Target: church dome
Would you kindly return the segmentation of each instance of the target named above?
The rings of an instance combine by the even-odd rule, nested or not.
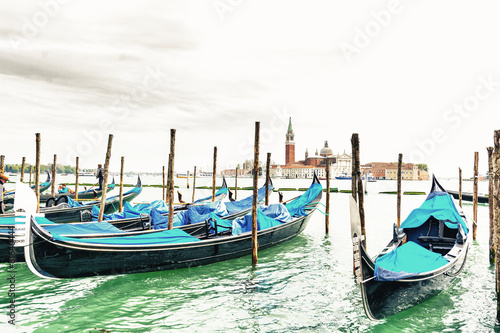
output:
[[[333,155],[333,151],[328,146],[328,141],[325,141],[325,145],[320,151],[320,155],[323,156],[328,156]]]

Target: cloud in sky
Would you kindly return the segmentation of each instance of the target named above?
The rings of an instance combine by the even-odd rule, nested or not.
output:
[[[55,152],[62,163],[71,162],[77,153],[84,167],[92,167],[104,159],[108,132],[115,135],[111,168],[118,170],[120,156],[125,156],[128,170],[160,171],[167,162],[170,128],[177,128],[176,169],[180,172],[197,166],[210,169],[213,147],[218,146],[220,169],[232,167],[250,157],[255,121],[261,121],[262,135],[261,153],[272,152],[272,159],[284,163],[284,142],[288,116],[292,116],[296,139],[296,156],[301,159],[306,148],[312,152],[327,140],[335,152],[350,151],[350,136],[355,132],[360,134],[362,162],[397,160],[397,153],[403,153],[405,161],[421,156],[438,175],[455,175],[459,166],[467,173],[472,173],[473,151],[480,151],[481,172],[486,171],[486,147],[492,144],[493,130],[499,128],[500,74],[498,63],[500,48],[496,42],[500,24],[495,16],[500,5],[493,1],[475,3],[448,1],[437,3],[429,1],[375,1],[365,5],[324,1],[158,1],[89,1],[85,2],[47,0],[37,3],[4,3],[0,22],[0,105],[8,123],[2,130],[3,150],[7,163],[19,163],[22,156],[34,161],[34,133],[42,132],[42,163],[50,162]],[[489,95],[473,105],[477,88]],[[222,18],[215,4],[229,4]],[[355,47],[356,53],[347,54],[341,45]],[[462,113],[454,111],[457,104],[465,104]],[[490,81],[489,91],[483,80]]]

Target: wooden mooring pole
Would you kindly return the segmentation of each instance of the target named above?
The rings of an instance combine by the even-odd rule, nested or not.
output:
[[[268,206],[269,204],[269,191],[270,173],[270,168],[271,154],[269,151],[267,154],[266,169],[266,173],[265,190],[265,205]]]
[[[165,200],[166,199],[165,194],[165,184],[166,186],[165,177],[165,166],[163,166],[162,169],[163,180],[162,185],[162,200]]]
[[[399,230],[399,228],[401,224],[401,196],[402,190],[401,186],[402,178],[402,156],[403,156],[400,152],[398,159],[398,164],[397,185],[397,226]]]
[[[490,264],[493,264],[495,261],[495,246],[494,237],[495,233],[494,214],[494,205],[493,194],[494,190],[493,185],[494,180],[493,173],[493,147],[487,147],[488,161],[488,172],[489,184],[488,193],[489,215],[489,256]]]
[[[29,171],[29,185],[31,188],[32,178],[32,167],[30,164]]]
[[[98,222],[102,222],[105,209],[106,196],[107,192],[106,190],[107,188],[108,180],[109,168],[109,164],[111,156],[112,143],[113,139],[113,135],[109,134],[108,140],[108,144],[106,154],[104,167],[103,184],[102,189],[103,187],[101,200],[99,209]]]
[[[79,158],[77,155],[76,160],[76,166],[75,185],[75,201],[79,200],[78,199],[78,195],[79,171]]]
[[[170,150],[169,161],[168,180],[169,182],[167,187],[168,189],[168,197],[169,211],[168,228],[169,230],[173,229],[174,204],[174,181],[173,176],[174,170],[175,148],[175,138],[176,130],[171,128],[170,139]]]
[[[260,122],[255,122],[255,131],[254,154],[253,179],[253,187],[252,210],[252,264],[254,267],[257,263],[258,257],[258,250],[257,227],[257,202],[258,190],[259,162],[259,154]]]
[[[35,187],[35,192],[37,199],[37,213],[39,213],[40,199],[39,177],[40,175],[40,152],[41,140],[40,133],[36,133],[36,157],[35,168],[34,173],[35,173],[34,177]]]
[[[120,179],[120,183],[119,198],[119,211],[122,212],[123,210],[123,187],[124,169],[124,156],[122,156],[121,159]]]
[[[479,153],[475,151],[474,156],[474,170],[473,191],[473,221],[474,219],[473,228],[473,240],[476,240],[477,228],[477,223],[478,201],[478,171]]]
[[[353,177],[352,184],[353,194],[352,194],[355,200],[357,191],[357,201],[360,215],[361,229],[362,235],[365,237],[362,241],[363,246],[367,249],[366,240],[365,215],[364,212],[364,195],[362,179],[360,169],[360,156],[359,137],[357,133],[353,133],[351,140],[352,147],[353,171],[352,173]]]
[[[214,149],[213,162],[213,172],[212,191],[212,201],[213,203],[215,199],[216,185],[216,174],[217,156],[217,148],[215,145]]]
[[[195,191],[196,185],[195,187],[196,175],[196,166],[194,166],[193,179],[193,185],[192,198],[192,202],[196,201],[195,200]]]
[[[22,184],[24,181],[24,175],[25,163],[26,157],[22,157],[21,173],[20,180]]]
[[[493,204],[494,210],[495,232],[495,242],[496,280],[496,289],[497,311],[497,321],[500,321],[500,253],[499,249],[500,239],[500,172],[500,130],[495,130],[494,135],[494,146],[493,163],[492,161],[493,169],[493,174],[494,178],[493,187]]]
[[[55,197],[56,176],[57,166],[56,168],[57,162],[57,156],[58,155],[54,154],[54,158],[52,168],[52,175],[51,192],[51,196],[54,197]]]
[[[187,189],[191,188],[190,187],[189,180],[190,175],[190,171],[188,169],[187,174]]]
[[[327,158],[326,161],[326,170],[325,168],[326,174],[326,199],[325,218],[325,232],[328,236],[329,234],[329,222],[330,202],[330,158]]]
[[[239,167],[237,164],[235,171],[235,185],[234,194],[235,192],[234,200],[237,200],[237,185],[238,175]]]
[[[459,206],[462,207],[462,171],[460,167],[459,168]]]
[[[0,155],[0,173],[5,173],[5,157],[4,155]]]

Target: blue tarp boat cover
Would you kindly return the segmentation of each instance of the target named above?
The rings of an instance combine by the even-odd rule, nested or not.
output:
[[[173,230],[168,230],[152,233],[128,236],[124,235],[122,236],[102,238],[86,239],[82,239],[62,236],[57,234],[52,234],[54,241],[68,241],[82,243],[98,244],[119,245],[127,246],[128,245],[153,245],[172,244],[179,243],[196,242],[200,241],[197,237],[192,236],[180,229],[171,229]]]
[[[319,194],[323,189],[321,183],[313,183],[307,191],[298,198],[286,204],[286,208],[287,208],[291,216],[302,216],[306,215],[305,209],[307,205],[313,201]]]
[[[67,197],[68,202],[66,203],[70,206],[69,207],[73,208],[74,207],[78,207],[82,206],[82,204],[76,201],[69,197]]]
[[[401,225],[400,228],[417,228],[423,224],[432,216],[438,220],[443,221],[448,228],[457,229],[459,222],[466,235],[469,232],[466,224],[460,215],[453,201],[452,196],[445,192],[431,192],[429,195],[420,207],[413,210]]]
[[[124,233],[125,232],[106,222],[94,222],[96,223],[74,224],[58,224],[49,226],[45,226],[45,229],[50,232],[60,235],[73,235],[96,234]]]
[[[211,213],[213,213],[220,217],[228,215],[228,213],[225,207],[225,204],[219,201],[215,201],[208,204],[203,205],[199,206],[191,206],[186,210],[178,213],[174,215],[173,222],[173,226],[176,227],[203,222],[209,218]],[[168,217],[160,217],[156,215],[154,217],[152,214],[152,220],[151,222],[153,229],[161,229],[168,228]]]
[[[119,212],[111,214],[104,214],[103,217],[104,220],[116,220],[121,219],[136,218],[141,216],[141,214],[146,214],[151,215],[151,210],[156,210],[160,213],[164,213],[168,212],[168,207],[163,200],[157,200],[147,204],[140,204],[133,206],[129,202],[125,201],[123,207],[123,212]],[[92,216],[94,221],[97,221],[99,212],[99,207],[96,205],[92,207]]]
[[[257,230],[264,230],[276,226],[280,225],[292,219],[288,211],[284,204],[272,204],[262,210],[259,206],[257,209]],[[234,220],[232,224],[232,234],[237,235],[242,233],[252,231],[252,214],[251,212],[246,215],[240,218]],[[269,214],[269,216],[265,214]]]
[[[238,201],[228,202],[225,203],[228,214],[231,215],[242,211],[248,209],[252,207],[253,195],[250,195],[250,196],[244,199]],[[263,200],[264,199],[266,190],[265,185],[258,190],[258,195],[257,202],[259,202]],[[269,192],[273,191],[273,187],[270,183],[269,188]]]
[[[375,264],[375,269],[374,273],[376,281],[393,281],[418,275],[418,274],[435,270],[449,263],[448,260],[438,253],[430,251],[414,242],[409,241],[394,250],[376,259]]]

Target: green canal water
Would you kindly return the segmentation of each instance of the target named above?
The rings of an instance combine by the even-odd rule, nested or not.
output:
[[[0,264],[1,279],[0,288],[2,312],[0,332],[162,332],[422,332],[483,332],[500,331],[495,324],[496,307],[494,269],[488,263],[488,206],[479,206],[478,235],[469,252],[468,262],[463,272],[448,288],[432,299],[384,320],[374,322],[367,319],[363,311],[359,287],[353,281],[348,201],[349,194],[338,193],[331,196],[331,217],[330,236],[325,236],[324,215],[316,211],[303,234],[282,245],[259,252],[259,264],[252,270],[250,256],[196,268],[150,273],[76,279],[52,280],[40,279],[31,273],[24,263],[16,263],[16,327],[7,323],[9,283],[6,264]],[[395,190],[397,184],[391,180],[368,183],[368,193],[365,199],[368,251],[373,255],[385,245],[392,235],[391,228],[396,219],[396,196],[378,192]],[[403,218],[423,201],[425,196],[403,196],[402,211]],[[307,187],[310,180],[274,180],[275,187]],[[403,191],[428,191],[430,182],[403,182]],[[146,201],[161,198],[161,189],[147,188],[136,201]],[[442,184],[448,189],[458,189],[457,180],[441,180]],[[332,186],[341,189],[350,189],[350,181],[334,181]],[[177,181],[185,197],[189,197],[185,179]],[[143,178],[145,184],[160,183],[160,178]],[[251,185],[250,179],[238,179],[238,186]],[[285,199],[294,197],[302,192],[285,192]],[[487,182],[480,182],[480,192],[487,192]],[[210,184],[210,179],[196,179],[199,185]],[[464,205],[464,210],[472,216],[472,205]],[[210,194],[208,190],[199,190],[196,197]],[[472,182],[465,182],[464,190],[472,189]],[[251,193],[238,191],[239,199]],[[275,192],[270,200],[278,201]],[[227,179],[230,186],[234,184],[233,179]]]

